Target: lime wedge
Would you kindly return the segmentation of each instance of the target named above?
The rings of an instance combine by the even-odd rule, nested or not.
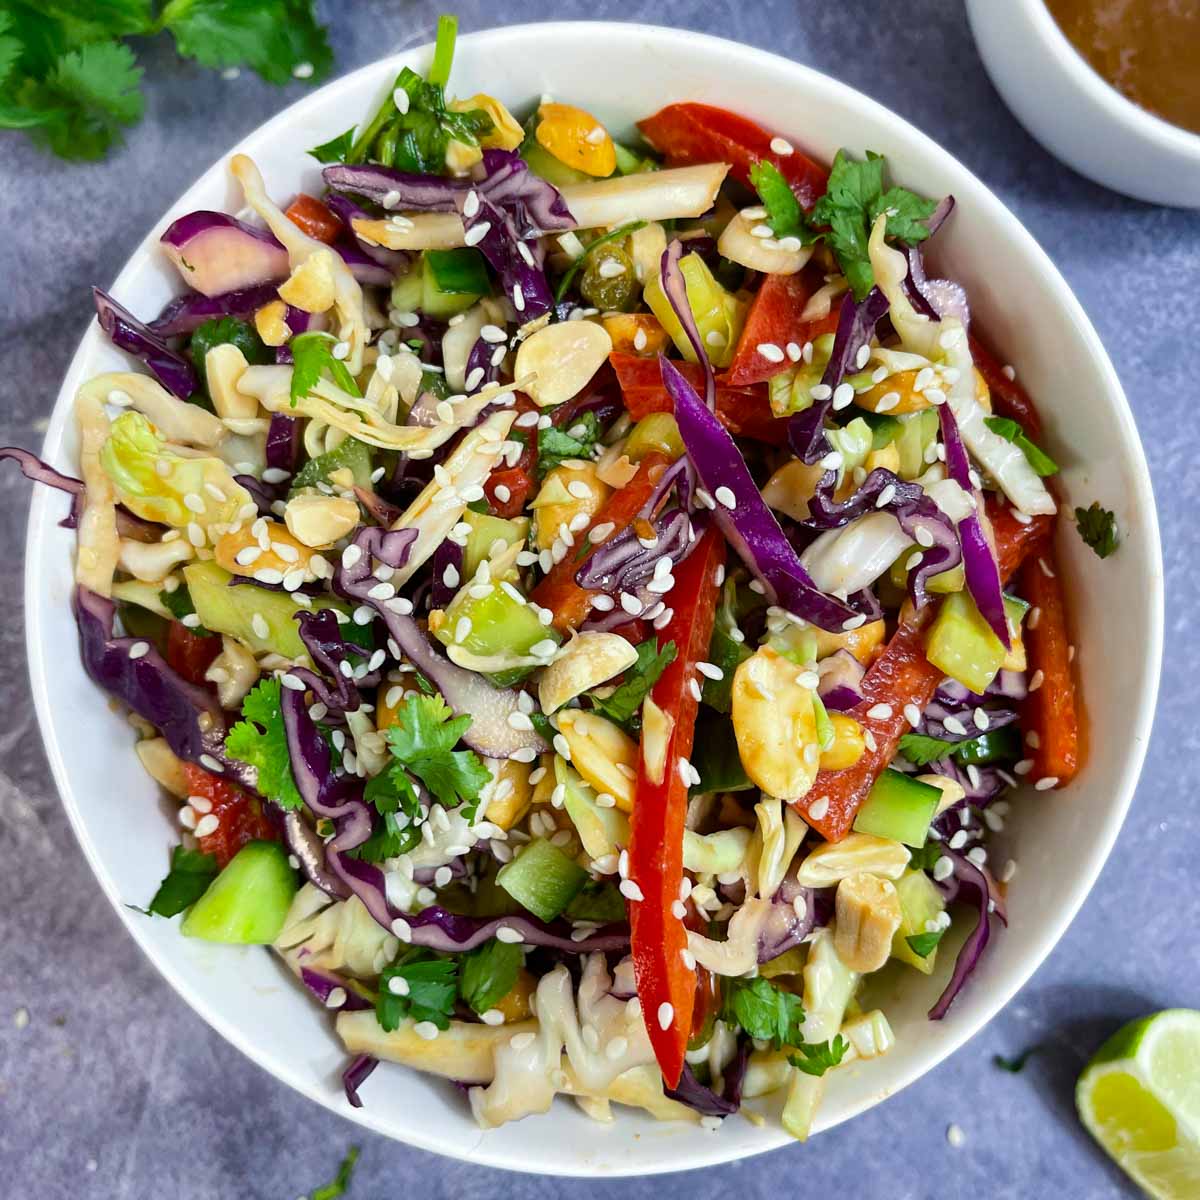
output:
[[[1175,1008],[1129,1023],[1109,1039],[1093,1057],[1077,1083],[1076,1104],[1085,1127],[1130,1177],[1154,1200],[1193,1200],[1200,1195],[1200,1012]]]

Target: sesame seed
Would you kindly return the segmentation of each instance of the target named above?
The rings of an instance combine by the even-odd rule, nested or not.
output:
[[[150,649],[149,643],[142,641],[137,641],[130,646],[128,653],[128,657],[132,660],[136,660],[146,655]]]
[[[503,343],[507,341],[507,334],[505,330],[494,324],[485,324],[480,331],[480,337],[484,340],[490,343]]]
[[[623,610],[631,615],[636,616],[642,612],[644,606],[639,598],[627,592],[620,593],[620,604]]]
[[[189,806],[185,805],[180,810],[178,816],[178,821],[183,828],[190,830],[194,830],[197,823],[197,817],[195,811]]]
[[[921,722],[921,710],[914,704],[910,703],[905,705],[904,710],[904,716],[911,726],[915,729]]]
[[[876,500],[875,506],[878,510],[884,508],[894,500],[896,493],[896,489],[894,484],[888,483],[881,491]]]
[[[829,399],[833,393],[833,389],[828,385],[823,383],[819,383],[810,388],[810,394],[813,400],[818,402],[822,402]]]
[[[640,902],[644,900],[644,896],[642,891],[638,885],[633,881],[628,879],[623,879],[619,885],[619,892],[627,899],[634,902]]]
[[[878,413],[883,413],[889,411],[894,408],[899,404],[901,398],[898,392],[890,391],[880,398],[876,405],[875,410]]]
[[[398,917],[391,922],[391,931],[401,942],[410,943],[412,939],[412,931],[409,922],[402,918]]]
[[[697,670],[707,678],[716,681],[722,680],[724,676],[724,671],[718,666],[710,662],[704,661],[697,661],[696,666]]]
[[[965,725],[958,718],[951,715],[944,718],[942,723],[947,731],[963,737],[967,732]]]
[[[977,707],[974,711],[973,716],[974,723],[979,730],[985,731],[989,728],[990,720],[985,710],[981,707]]]
[[[663,1002],[659,1007],[657,1013],[657,1018],[660,1029],[665,1030],[670,1028],[674,1020],[674,1007],[668,1002]]]
[[[475,246],[484,240],[490,232],[492,227],[491,222],[487,221],[482,221],[472,225],[470,229],[464,234],[464,244],[467,246]]]
[[[868,709],[866,714],[869,718],[881,720],[886,720],[891,718],[893,714],[893,709],[891,705],[884,703],[878,703]]]
[[[773,238],[774,231],[769,224],[755,224],[750,231],[753,237],[764,240]]]
[[[952,876],[954,868],[952,860],[945,856],[940,856],[935,863],[932,870],[933,877],[936,881],[941,882]]]
[[[1044,672],[1040,669],[1036,669],[1030,679],[1028,687],[1029,692],[1037,691],[1044,684]]]
[[[1015,380],[1016,376],[1015,368],[1011,364],[1006,364],[1001,367],[1001,373],[1010,381]]]
[[[782,156],[788,156],[792,154],[794,150],[792,145],[782,137],[776,136],[771,139],[770,148],[773,153]]]
[[[933,546],[935,541],[934,534],[925,526],[923,525],[916,528],[915,538],[918,544],[926,548]]]
[[[957,1149],[962,1147],[966,1139],[963,1130],[956,1124],[952,1124],[947,1128],[946,1135],[946,1139],[950,1146]]]
[[[432,1041],[438,1037],[439,1030],[436,1024],[431,1021],[421,1021],[413,1025],[413,1033],[424,1040]]]
[[[257,637],[264,640],[268,638],[270,633],[270,628],[266,620],[261,613],[255,612],[251,618],[251,626],[254,633]]]
[[[312,77],[314,70],[314,65],[310,62],[304,61],[299,63],[293,68],[292,73],[294,78],[303,80]]]
[[[1059,778],[1055,776],[1047,776],[1036,781],[1034,785],[1035,789],[1041,791],[1049,790],[1057,786]]]
[[[829,808],[829,802],[828,797],[822,796],[811,803],[808,807],[809,816],[814,820],[821,820],[827,815]]]
[[[511,944],[516,944],[522,942],[522,935],[517,931],[505,925],[501,925],[496,928],[495,936],[497,940],[503,942]]]
[[[706,344],[715,348],[720,348],[725,346],[727,341],[726,335],[719,330],[713,329],[708,332],[705,337]]]
[[[843,409],[849,405],[854,399],[854,388],[848,383],[843,382],[833,391],[832,404],[834,409],[839,410]]]
[[[766,342],[764,343],[759,343],[756,348],[758,353],[769,362],[774,363],[780,363],[784,361],[784,352],[777,344]]]

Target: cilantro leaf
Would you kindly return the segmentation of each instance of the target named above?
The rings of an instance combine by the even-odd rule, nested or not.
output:
[[[1119,537],[1114,513],[1102,507],[1097,500],[1086,509],[1077,506],[1074,511],[1079,533],[1083,541],[1102,559],[1112,554],[1118,547]]]
[[[275,362],[274,352],[265,345],[254,326],[246,321],[226,316],[205,321],[193,331],[188,348],[188,352],[203,385],[207,390],[206,357],[209,350],[218,345],[228,343],[235,345],[242,353],[249,365],[264,365]]]
[[[438,802],[445,807],[464,806],[464,815],[472,819],[481,791],[492,775],[473,751],[453,749],[471,723],[470,715],[455,717],[440,696],[409,696],[398,713],[396,722],[388,729],[388,745],[394,757],[412,774],[418,777]]]
[[[830,1041],[819,1043],[802,1043],[796,1047],[798,1054],[789,1054],[788,1059],[789,1063],[806,1074],[819,1077],[824,1075],[826,1071],[840,1064],[849,1048],[848,1042],[839,1034]]]
[[[358,1146],[351,1146],[339,1166],[334,1180],[327,1184],[315,1189],[310,1193],[309,1200],[339,1200],[348,1190],[354,1169],[360,1153]]]
[[[43,19],[49,18],[63,25],[65,34],[76,44],[124,36],[150,33],[154,31],[155,21],[150,0],[88,0],[88,4],[81,4],[76,0],[37,0],[31,5]]]
[[[439,956],[424,948],[414,947],[406,950],[381,974],[376,1006],[377,1021],[386,1032],[394,1032],[405,1017],[410,1017],[416,1022],[429,1021],[442,1030],[449,1028],[449,1020],[458,992],[458,961],[453,958]]]
[[[800,1031],[805,1015],[801,998],[777,986],[766,978],[760,976],[752,979],[729,979],[722,1014],[723,1019],[740,1027],[753,1039],[770,1042],[776,1050],[785,1045],[797,1046],[801,1043]]]
[[[766,222],[771,228],[776,238],[795,237],[806,245],[818,240],[821,234],[812,227],[790,185],[774,163],[764,159],[753,164],[750,170],[750,181],[767,212]]]
[[[172,32],[179,54],[212,68],[248,67],[272,84],[286,84],[297,78],[315,82],[327,75],[333,60],[324,27],[316,21],[313,0],[255,0],[255,4],[239,0],[169,0],[158,23]]]
[[[537,437],[538,445],[537,472],[540,480],[552,469],[558,466],[565,460],[577,459],[588,460],[592,458],[596,442],[602,432],[595,412],[586,412],[566,430],[553,425],[538,430]]]
[[[147,913],[168,917],[173,917],[194,903],[207,889],[219,872],[215,855],[187,849],[180,845],[173,848],[170,870],[160,885],[150,903]]]
[[[926,931],[906,936],[906,942],[915,955],[923,959],[928,958],[940,942],[945,931],[943,928],[933,931]]]
[[[1016,1056],[1009,1058],[998,1054],[993,1056],[993,1064],[997,1067],[1013,1074],[1019,1073],[1026,1065],[1029,1059],[1043,1048],[1039,1043],[1028,1047]]]
[[[345,363],[332,355],[336,340],[331,334],[316,331],[296,335],[288,343],[293,355],[294,364],[291,385],[291,402],[293,407],[318,384],[324,373],[328,372],[334,384],[352,396],[361,399],[361,392]]]
[[[345,162],[353,144],[355,127],[353,126],[326,142],[309,150],[308,154],[324,164]]]
[[[637,661],[626,670],[623,681],[609,696],[602,698],[592,693],[587,693],[594,710],[628,730],[634,726],[642,703],[665,669],[676,657],[675,642],[669,642],[659,651],[655,639],[648,639],[637,646]]]
[[[524,960],[520,946],[491,939],[465,955],[461,961],[458,983],[459,995],[476,1013],[481,1014],[494,1007],[498,1001],[512,990]]]
[[[948,756],[955,747],[954,743],[923,734],[909,733],[902,736],[899,743],[899,751],[910,762],[917,766],[924,766]]]
[[[398,762],[392,762],[376,776],[369,780],[364,790],[364,798],[375,808],[381,819],[367,841],[350,852],[352,856],[371,862],[380,862],[411,851],[420,842],[420,828],[418,822],[421,812],[420,799],[406,771]]]
[[[185,617],[195,615],[195,609],[187,585],[181,585],[171,592],[165,590],[159,591],[159,600],[175,619],[181,621]],[[201,625],[186,626],[192,634],[198,636],[212,636],[212,632]]]
[[[910,849],[910,869],[916,870],[931,871],[938,860],[942,855],[942,847],[940,842],[931,839],[924,847],[917,849]]]
[[[738,579],[732,575],[725,580],[716,614],[707,659],[722,671],[721,679],[704,678],[702,697],[703,703],[719,712],[728,714],[731,709],[733,678],[738,666],[752,654],[739,630],[738,618],[739,612]]]
[[[930,234],[925,222],[934,212],[937,203],[898,186],[883,190],[884,157],[868,150],[865,161],[856,162],[839,149],[830,173],[827,191],[814,205],[810,218],[815,225],[828,225],[827,239],[857,300],[861,301],[875,283],[867,247],[872,227],[880,215],[887,214],[887,235],[909,244],[917,244]]]
[[[1045,477],[1057,474],[1059,467],[1055,461],[1028,438],[1020,424],[1012,419],[1000,417],[986,417],[984,423],[990,430],[1017,446],[1023,452],[1031,467],[1040,476]]]
[[[299,809],[303,804],[292,774],[289,750],[280,707],[281,685],[277,677],[261,679],[243,700],[242,719],[227,732],[224,748],[230,756],[255,767],[258,771],[257,790],[286,810]]]

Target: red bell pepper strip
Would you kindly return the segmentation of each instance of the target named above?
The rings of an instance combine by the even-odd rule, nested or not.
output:
[[[862,680],[863,701],[850,713],[872,736],[874,743],[852,767],[837,771],[821,770],[809,793],[793,805],[803,818],[828,841],[839,842],[851,831],[856,814],[878,777],[895,756],[900,737],[911,729],[903,710],[911,703],[923,712],[944,676],[926,659],[924,633],[935,607],[928,604],[922,612],[903,619],[883,652],[868,669]],[[1002,579],[1007,580],[1051,525],[1050,517],[1036,516],[1028,526],[1018,523],[1006,506],[988,504]],[[820,818],[811,814],[811,806],[823,798],[828,802]],[[877,704],[887,708],[887,717],[867,715]]]
[[[689,787],[678,767],[691,754],[698,704],[689,683],[696,678],[696,663],[707,656],[718,594],[716,576],[725,559],[725,544],[717,528],[711,527],[675,573],[676,584],[669,595],[675,614],[658,636],[661,645],[674,641],[678,653],[651,690],[652,700],[675,721],[667,741],[663,779],[657,783],[648,775],[644,759],[640,759],[632,816],[628,879],[640,889],[642,898],[630,902],[631,944],[637,988],[649,1037],[667,1086],[677,1085],[691,1029],[697,986],[696,971],[683,960],[688,938],[684,922],[673,913],[683,876],[682,846]]]
[[[516,429],[513,433],[524,437],[525,445],[521,455],[513,466],[494,470],[484,485],[485,496],[494,515],[508,519],[522,515],[527,500],[535,487],[538,446],[536,429]],[[517,392],[514,408],[518,415],[537,410],[537,406],[525,393]],[[506,494],[503,490],[497,495],[497,489],[507,489],[507,498],[502,499]]]
[[[580,587],[575,580],[577,572],[595,550],[630,525],[653,492],[670,460],[663,454],[651,453],[639,463],[637,471],[629,483],[613,492],[606,502],[592,518],[588,528],[600,524],[612,524],[612,530],[606,537],[594,543],[587,541],[587,531],[581,531],[574,545],[588,547],[587,551],[577,557],[573,547],[534,588],[530,599],[553,614],[552,624],[555,629],[564,633],[577,628],[588,615],[595,592]]]
[[[767,275],[755,295],[725,378],[732,385],[743,385],[765,381],[787,369],[792,362],[771,362],[758,351],[759,345],[772,344],[783,350],[792,342],[801,347],[825,333],[835,333],[839,314],[839,305],[833,305],[826,317],[804,320],[801,315],[809,298],[820,285],[819,278],[803,270],[793,275]]]
[[[1055,787],[1065,786],[1077,773],[1079,761],[1080,724],[1071,665],[1071,651],[1061,584],[1057,575],[1047,575],[1041,564],[1054,571],[1053,549],[1048,539],[1034,547],[1021,573],[1021,594],[1031,605],[1024,632],[1031,689],[1023,706],[1023,723],[1028,733],[1036,734],[1036,745],[1030,745],[1027,752],[1034,764],[1029,776],[1030,780],[1056,779]]]
[[[284,213],[289,220],[309,236],[326,244],[331,244],[342,234],[343,226],[338,217],[319,200],[305,193],[299,193]]]
[[[1041,430],[1041,421],[1033,400],[1020,383],[1006,375],[999,360],[980,341],[975,335],[970,334],[969,345],[974,364],[989,387],[994,414],[1018,421],[1030,438],[1036,440]]]
[[[796,148],[782,155],[772,148],[774,136],[749,119],[724,109],[706,104],[688,102],[670,105],[637,124],[643,136],[673,166],[723,161],[729,164],[732,177],[750,187],[750,166],[760,160],[770,161],[779,169],[804,207],[809,209],[826,190],[828,175],[826,170]]]
[[[762,385],[732,387],[727,385],[722,376],[717,376],[716,412],[723,425],[733,434],[774,445],[786,445],[787,421],[771,413],[766,387]],[[636,421],[654,412],[673,412],[673,403],[663,383],[657,360],[615,352],[609,358],[621,389],[626,408]],[[703,393],[704,382],[701,366],[676,360],[674,364],[698,392]]]
[[[168,665],[187,682],[200,686],[206,686],[205,674],[221,650],[221,638],[213,635],[196,635],[181,623],[173,620],[169,623],[165,655]]]
[[[218,819],[215,831],[197,838],[200,851],[215,855],[219,867],[223,869],[245,844],[253,840],[280,840],[278,831],[265,814],[260,800],[230,781],[221,778],[192,763],[184,763],[189,795],[209,801],[211,814]]]

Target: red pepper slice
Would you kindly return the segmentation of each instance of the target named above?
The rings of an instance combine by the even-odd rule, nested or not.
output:
[[[819,279],[807,270],[791,275],[766,275],[753,300],[725,379],[732,385],[744,385],[767,380],[785,370],[791,363],[771,362],[758,351],[759,345],[772,344],[783,350],[793,342],[801,347],[825,333],[836,333],[840,306],[834,304],[826,317],[804,320],[801,315],[809,298],[820,285]]]
[[[527,499],[535,489],[536,468],[538,449],[536,429],[517,429],[516,433],[523,435],[525,444],[522,454],[513,466],[494,470],[484,485],[485,496],[494,515],[508,519],[522,515]],[[518,416],[533,411],[538,411],[537,406],[525,393],[517,392],[514,408]],[[495,494],[498,488],[507,488],[507,499],[502,499]]]
[[[675,614],[658,636],[661,646],[673,640],[678,654],[650,691],[654,702],[675,720],[667,744],[664,777],[658,784],[649,777],[641,759],[632,814],[628,878],[641,889],[642,899],[630,903],[631,941],[637,987],[648,1035],[667,1086],[677,1085],[691,1029],[697,987],[696,970],[683,961],[688,939],[683,921],[673,914],[683,876],[682,845],[689,789],[677,766],[691,754],[698,703],[689,686],[696,677],[695,664],[707,657],[718,595],[716,576],[725,559],[725,542],[716,527],[710,527],[687,559],[675,571],[676,583],[670,595]]]
[[[1033,401],[1021,384],[1005,375],[999,359],[972,333],[969,337],[969,346],[975,365],[988,386],[991,396],[993,410],[997,415],[1015,420],[1020,423],[1029,437],[1035,441],[1041,431],[1041,421]]]
[[[749,119],[724,109],[706,104],[688,102],[669,105],[638,124],[639,129],[654,148],[664,155],[670,165],[687,165],[723,161],[729,163],[731,176],[750,187],[750,167],[759,160],[769,160],[779,169],[805,208],[810,208],[827,189],[827,170],[794,147],[790,153],[781,154],[772,148],[773,135]]]
[[[718,376],[716,392],[716,412],[719,419],[732,434],[775,445],[786,444],[787,420],[775,417],[771,410],[765,385],[729,387],[723,376]],[[621,389],[626,408],[634,419],[639,420],[652,412],[673,412],[673,403],[663,383],[657,360],[614,351],[609,358]],[[704,382],[700,365],[679,361],[672,363],[702,395]]]
[[[284,213],[289,220],[309,236],[327,244],[333,243],[343,231],[342,223],[334,213],[319,200],[305,193],[299,193]]]
[[[1031,684],[1041,675],[1040,684],[1030,692],[1023,706],[1024,723],[1028,731],[1037,734],[1037,745],[1029,747],[1028,753],[1034,763],[1029,779],[1055,778],[1057,787],[1065,786],[1077,773],[1079,761],[1080,724],[1071,665],[1071,650],[1061,583],[1057,575],[1047,576],[1040,563],[1055,571],[1052,545],[1048,539],[1034,547],[1021,575],[1021,595],[1031,604],[1030,617],[1026,619],[1024,635]]]
[[[171,621],[169,625],[165,655],[168,665],[189,683],[201,686],[206,686],[205,674],[221,650],[221,639],[213,635],[197,635],[178,621]]]
[[[254,840],[280,840],[276,828],[266,816],[260,800],[230,781],[221,778],[192,763],[185,763],[184,767],[190,795],[202,798],[211,804],[210,813],[219,819],[217,827],[213,832],[197,838],[200,851],[216,855],[219,868],[223,868],[247,842]]]
[[[669,461],[665,455],[651,452],[639,465],[637,472],[627,485],[613,492],[606,503],[592,518],[589,526],[611,523],[614,528],[605,538],[595,543],[576,541],[576,546],[587,545],[589,550],[576,558],[574,549],[570,550],[533,589],[532,600],[553,614],[553,627],[564,633],[579,626],[590,611],[592,597],[595,593],[579,586],[575,581],[576,572],[598,547],[614,537],[631,523],[651,495]],[[579,538],[586,538],[586,531],[581,531]]]
[[[867,750],[854,766],[839,771],[820,771],[810,792],[793,806],[827,841],[839,842],[851,831],[856,814],[880,774],[893,759],[901,736],[911,728],[904,714],[905,705],[914,704],[922,711],[930,701],[944,675],[925,658],[924,632],[934,612],[931,604],[918,615],[913,614],[901,622],[885,649],[864,675],[862,683],[863,700],[850,714],[872,733],[876,748]],[[1002,579],[1007,580],[1034,546],[1051,528],[1051,517],[1037,516],[1027,525],[1017,523],[1008,507],[990,502],[988,512],[992,525]],[[819,818],[811,815],[811,804],[825,797],[828,806]],[[889,709],[888,717],[867,716],[877,704]]]

